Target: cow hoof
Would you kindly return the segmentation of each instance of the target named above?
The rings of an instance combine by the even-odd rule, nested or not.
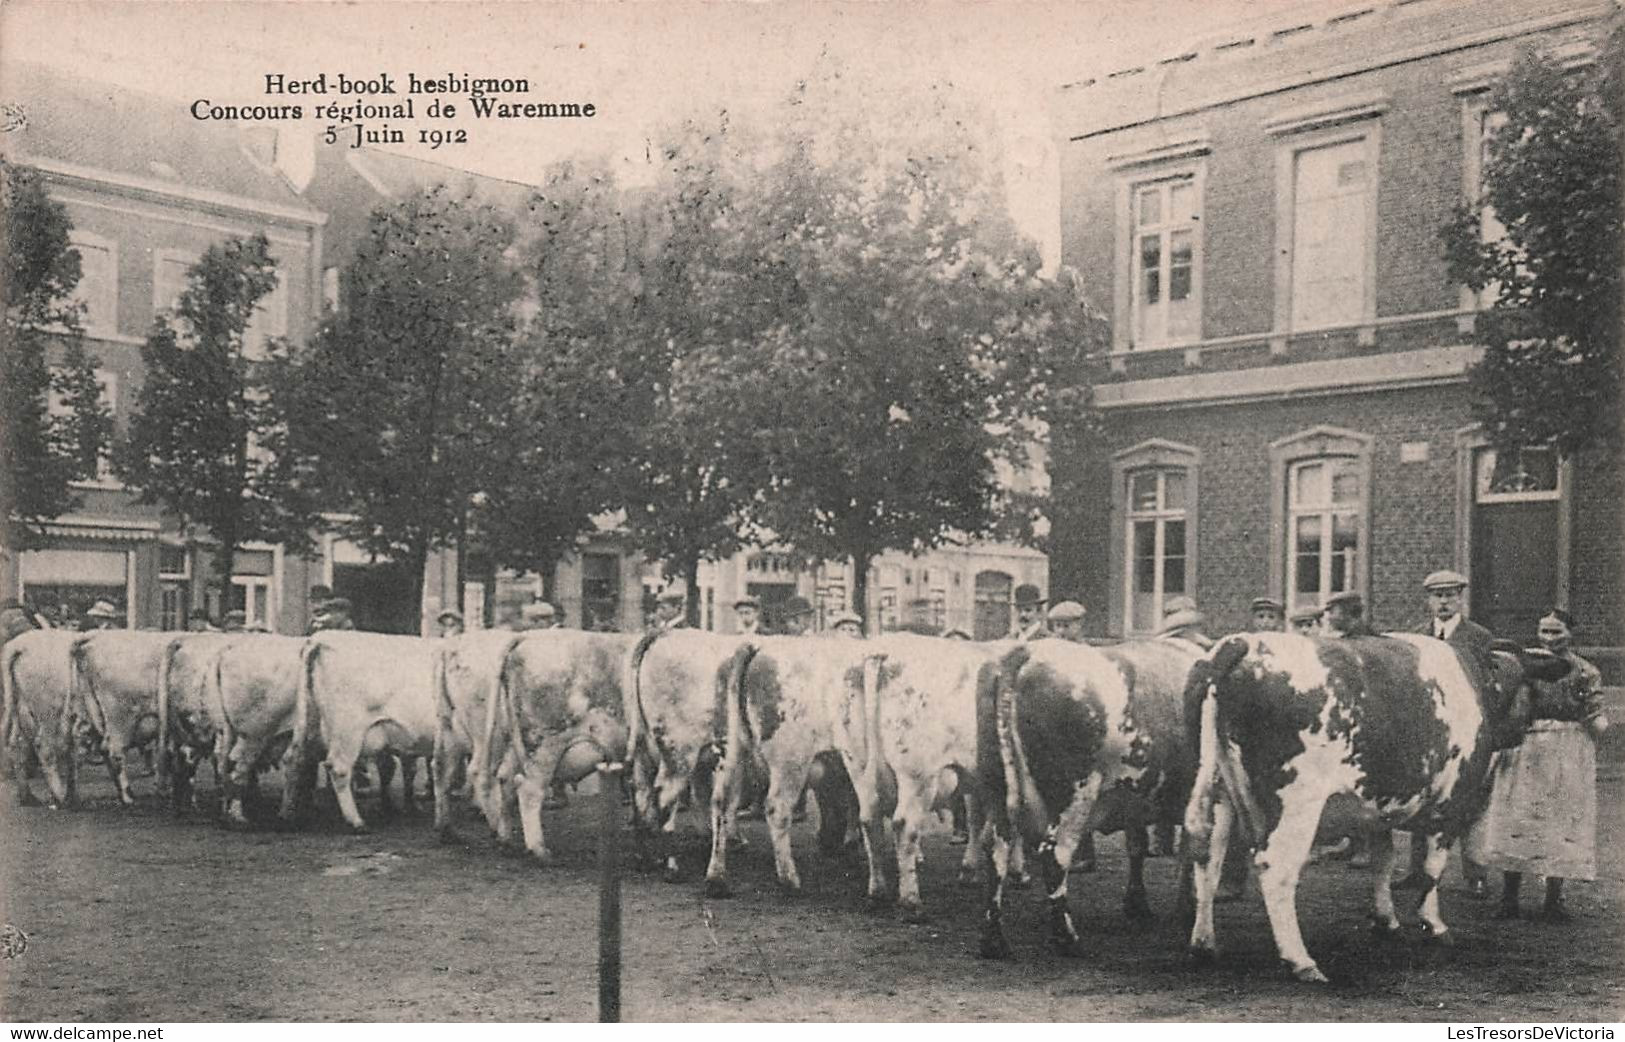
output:
[[[1008,960],[1012,958],[1013,952],[1002,931],[984,932],[981,939],[978,952],[980,958],[991,960]]]
[[[1213,948],[1203,945],[1193,945],[1187,948],[1187,956],[1192,964],[1198,966],[1211,966],[1216,960],[1216,953]]]
[[[365,824],[350,824],[348,830],[350,835],[355,836],[368,836],[372,834],[370,827]]]
[[[1435,932],[1430,925],[1424,922],[1418,925],[1423,933],[1423,943],[1431,947],[1448,948],[1453,948],[1455,944],[1454,934],[1447,930]]]
[[[864,900],[864,907],[870,914],[884,914],[892,908],[892,901],[884,893],[868,892]]]
[[[1086,954],[1080,939],[1075,937],[1056,936],[1051,938],[1051,947],[1054,953],[1064,958],[1078,959],[1083,958]]]
[[[1129,919],[1137,921],[1147,921],[1155,918],[1144,897],[1136,899],[1125,900],[1124,913]]]
[[[705,883],[704,893],[706,897],[716,899],[726,899],[732,897],[730,885],[725,879],[708,878]]]
[[[682,870],[674,866],[667,865],[662,871],[662,879],[665,883],[672,884],[678,884],[684,881]]]
[[[925,922],[927,918],[922,906],[917,902],[899,904],[899,916],[903,922],[917,924]]]
[[[549,850],[544,848],[536,851],[527,851],[530,858],[537,867],[545,868],[550,867],[554,864],[555,860],[553,853]]]
[[[800,881],[785,881],[781,880],[779,884],[779,889],[781,894],[788,897],[799,897],[802,892]]]
[[[1391,943],[1400,939],[1402,930],[1397,922],[1389,922],[1375,917],[1371,917],[1368,928],[1374,940],[1379,943]]]
[[[1317,965],[1311,964],[1305,967],[1295,968],[1291,971],[1295,979],[1302,983],[1329,983],[1328,979],[1319,969]]]
[[[453,846],[460,846],[465,845],[462,838],[455,829],[448,826],[443,826],[436,830],[438,840],[442,845]]]

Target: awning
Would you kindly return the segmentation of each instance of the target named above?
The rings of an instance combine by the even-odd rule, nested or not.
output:
[[[56,521],[44,523],[43,528],[46,535],[61,538],[110,541],[143,542],[157,541],[160,535],[159,526],[155,523],[148,524],[138,523],[129,524],[88,522],[83,523]]]

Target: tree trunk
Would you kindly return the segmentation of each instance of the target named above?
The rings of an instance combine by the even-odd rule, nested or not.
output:
[[[425,585],[425,573],[429,549],[427,540],[421,540],[410,551],[406,561],[412,585],[409,603],[417,607],[416,627],[413,632],[422,636],[425,631],[425,622],[423,608],[423,593]]]
[[[237,535],[237,528],[234,520],[229,524],[220,526],[211,532],[219,542],[213,556],[213,580],[217,593],[219,606],[219,617],[214,620],[215,624],[223,626],[226,613],[231,610],[232,578],[234,570]]]
[[[877,635],[879,631],[878,621],[869,619],[868,608],[868,574],[873,554],[866,550],[853,553],[851,557],[854,574],[852,610],[863,618],[863,627],[866,635]]]
[[[697,579],[699,562],[699,556],[696,552],[685,555],[681,562],[683,574],[688,595],[686,611],[688,625],[692,628],[701,628],[699,587]]]

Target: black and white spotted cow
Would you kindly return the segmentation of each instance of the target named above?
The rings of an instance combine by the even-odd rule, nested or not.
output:
[[[1426,845],[1426,882],[1419,913],[1432,938],[1443,942],[1448,930],[1439,913],[1437,883],[1453,843],[1465,835],[1483,809],[1484,781],[1505,705],[1527,676],[1546,676],[1555,665],[1497,653],[1494,676],[1447,643],[1412,634],[1322,640],[1282,633],[1256,633],[1226,638],[1192,671],[1186,706],[1197,706],[1200,764],[1184,821],[1196,867],[1196,919],[1189,942],[1193,955],[1210,959],[1216,951],[1212,906],[1219,868],[1209,852],[1225,850],[1233,810],[1256,849],[1254,860],[1278,951],[1299,981],[1326,981],[1305,947],[1295,911],[1296,888],[1328,797],[1347,792],[1359,799],[1373,836],[1375,924],[1386,933],[1399,930],[1390,884],[1395,852],[1388,829],[1404,829]]]
[[[1195,766],[1183,721],[1182,702],[1188,670],[1199,659],[1199,649],[1183,641],[1142,641],[1101,648],[1056,639],[1020,645],[1005,654],[993,698],[983,698],[978,710],[978,772],[992,825],[987,841],[992,862],[981,947],[983,957],[1002,958],[1011,953],[1002,925],[1003,893],[1011,881],[1011,851],[1024,840],[1037,848],[1033,857],[1049,900],[1052,943],[1065,954],[1082,954],[1082,945],[1068,902],[1067,873],[1073,854],[1087,834],[1123,830],[1129,846],[1130,871],[1124,909],[1135,918],[1149,916],[1143,881],[1146,826],[1176,822],[1184,808]]]

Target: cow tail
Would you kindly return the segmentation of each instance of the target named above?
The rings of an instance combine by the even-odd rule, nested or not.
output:
[[[891,817],[896,810],[898,799],[897,777],[885,758],[881,738],[881,721],[883,674],[886,659],[884,655],[873,655],[866,659],[863,672],[863,695],[865,702],[865,745],[866,749],[865,770],[874,783],[869,791],[876,794],[878,802],[876,810],[881,820]]]
[[[528,756],[524,746],[517,701],[512,692],[513,685],[512,672],[514,661],[513,653],[522,638],[516,638],[506,643],[501,661],[495,697],[499,704],[487,718],[494,719],[497,711],[504,712],[510,747],[516,759],[515,766],[516,776],[523,774]],[[536,785],[545,786],[551,778],[536,779]],[[490,755],[495,755],[494,749]]]
[[[13,667],[22,650],[14,644],[0,648],[0,765],[8,775],[14,770],[11,760],[11,753],[18,714],[16,707],[16,682]]]
[[[733,757],[732,769],[739,769],[755,747],[755,736],[751,727],[747,705],[748,692],[747,683],[749,668],[759,650],[755,643],[747,643],[736,652],[731,662],[728,681],[726,754]]]
[[[627,758],[629,762],[641,755],[652,755],[653,750],[645,748],[650,739],[649,729],[641,698],[641,666],[647,652],[663,631],[653,630],[642,635],[627,655],[623,688],[624,707],[628,729]]]
[[[1238,754],[1228,738],[1229,723],[1221,681],[1232,673],[1252,649],[1246,638],[1234,637],[1215,647],[1208,657],[1193,667],[1186,698],[1187,720],[1196,719],[1199,760],[1185,819],[1185,829],[1197,855],[1204,851],[1211,835],[1213,806],[1222,792],[1231,804],[1237,823],[1249,845],[1257,845],[1263,823]],[[1201,700],[1193,706],[1193,697]]]
[[[73,748],[75,707],[82,711],[90,724],[110,746],[112,739],[108,732],[107,722],[96,692],[96,687],[88,664],[89,647],[94,635],[88,635],[75,640],[70,647],[69,658],[69,694],[67,710],[64,721],[70,749]]]
[[[297,679],[293,729],[290,750],[302,767],[309,750],[314,692],[314,674],[323,645],[319,639],[307,639],[301,649]]]
[[[1013,834],[1027,834],[1029,821],[1026,813],[1037,808],[1028,808],[1028,797],[1031,786],[1019,726],[1017,700],[1017,681],[1021,670],[1030,658],[1030,650],[1018,646],[1005,657],[995,682],[997,732],[1006,788],[1005,797],[1006,809]],[[1044,815],[1036,814],[1032,818],[1036,823]]]
[[[171,769],[170,678],[173,656],[183,642],[178,638],[167,642],[160,656],[157,677],[157,699],[158,731],[156,757],[158,785],[160,792],[168,791],[171,785]]]

